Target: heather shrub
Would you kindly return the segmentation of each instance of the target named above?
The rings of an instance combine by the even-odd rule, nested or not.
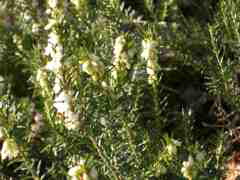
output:
[[[239,15],[240,2],[231,0],[207,1],[185,0],[178,1],[174,0],[157,1],[147,0],[135,1],[113,0],[2,0],[0,4],[0,126],[0,179],[48,179],[94,180],[115,179],[119,180],[132,179],[179,179],[197,180],[212,179],[235,179],[239,174],[239,73]]]

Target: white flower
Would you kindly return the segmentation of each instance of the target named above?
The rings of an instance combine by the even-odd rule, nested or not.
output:
[[[71,176],[77,176],[78,172],[79,171],[83,168],[80,166],[75,166],[71,168],[70,168],[68,172],[68,175]]]
[[[65,102],[55,102],[53,105],[57,110],[58,113],[64,113],[68,111],[69,111],[70,107],[69,104],[68,104]]]
[[[68,172],[68,174],[71,178],[71,180],[80,180],[78,179],[88,180],[89,178],[87,174],[85,164],[84,166],[85,161],[83,160],[81,160],[79,164],[75,166],[70,168]]]
[[[104,90],[111,90],[111,89],[105,81],[103,81],[102,80],[101,85]]]
[[[46,48],[45,46],[44,53],[44,55],[49,56],[51,55],[53,50],[53,46],[50,44],[48,44]]]
[[[72,97],[70,93],[66,93],[65,91],[61,91],[55,98],[54,101],[55,101],[53,105],[57,110],[58,113],[63,113],[64,117],[64,124],[66,128],[70,130],[79,128],[81,124],[79,120],[79,114],[72,111],[71,109]]]
[[[48,3],[49,7],[53,9],[57,7],[58,1],[59,0],[48,0]]]
[[[177,147],[180,146],[181,146],[181,142],[177,140],[173,139],[171,139],[171,143],[166,146],[166,148],[169,154],[172,155],[176,154],[177,152]]]
[[[155,41],[151,40],[147,39],[149,40],[143,40],[142,42],[142,46],[143,50],[141,54],[141,57],[145,60],[147,61],[147,74],[149,75],[148,79],[150,85],[151,84],[155,81],[157,80],[157,72],[159,68],[159,66],[157,62],[157,56],[156,47],[157,43]]]
[[[63,48],[59,41],[59,38],[56,32],[51,32],[48,37],[48,43],[47,47],[44,50],[44,54],[51,57],[53,59],[50,62],[49,61],[45,67],[45,69],[52,71],[56,73],[58,73],[58,72],[62,65],[61,62],[62,57],[63,59]]]
[[[84,171],[82,166],[75,166],[71,168],[70,168],[68,172],[68,175],[72,177],[73,179],[75,177],[76,178],[81,175],[82,172]]]
[[[59,44],[59,37],[55,31],[51,32],[48,36],[48,43],[52,45],[56,45]]]
[[[130,64],[128,62],[128,56],[127,51],[124,51],[124,47],[126,43],[126,41],[123,35],[122,35],[118,37],[117,37],[115,41],[114,50],[114,60],[113,65],[114,65],[116,70],[123,70],[128,69],[130,68]]]
[[[3,144],[1,152],[1,156],[2,160],[4,160],[8,158],[8,159],[12,159],[18,156],[19,152],[18,146],[17,146],[16,142],[12,139],[8,138],[10,139],[6,139]]]
[[[153,75],[149,75],[148,79],[148,83],[151,84],[152,84],[158,80],[156,79],[158,79],[156,74],[151,74]]]
[[[72,4],[73,3],[76,7],[78,10],[80,6],[81,5],[79,0],[70,0]]]
[[[156,74],[157,69],[158,71],[158,65],[156,61],[157,60],[153,60],[149,59],[147,63],[147,67],[146,70],[148,75],[151,76],[155,76]]]
[[[169,154],[171,155],[175,155],[177,153],[177,149],[176,145],[172,144],[170,144],[166,146],[166,148]]]
[[[86,162],[84,161],[82,159],[78,165],[73,167],[69,169],[68,174],[71,178],[71,180],[80,180],[78,179],[85,180],[97,180],[98,178],[98,174],[96,169],[94,168],[96,167],[90,168],[92,169],[88,172],[86,168],[84,163]]]
[[[49,19],[49,20],[48,24],[44,27],[45,30],[49,30],[58,22],[54,19]]]
[[[77,113],[75,113],[71,111],[70,111],[66,113],[66,117],[72,121],[77,121],[78,120],[79,114]]]
[[[52,72],[58,73],[61,67],[62,67],[61,60],[63,56],[61,52],[58,51],[58,52],[51,51],[50,54],[53,60],[48,62],[45,67],[45,69],[49,70],[50,71],[54,71]]]
[[[62,88],[61,87],[61,78],[62,77],[58,76],[55,78],[55,82],[54,85],[53,90],[55,94],[58,94]]]
[[[62,113],[67,113],[65,112],[70,111],[71,107],[70,106],[71,101],[71,97],[70,95],[65,93],[65,91],[62,91],[60,94],[55,97],[53,106],[57,109],[57,112]]]
[[[59,37],[55,31],[51,32],[48,36],[48,44],[46,48],[45,47],[45,51],[44,54],[48,56],[50,55],[51,56],[55,56],[56,53],[61,53],[62,55],[62,51],[63,49],[60,43],[59,38]]]
[[[39,28],[40,30],[39,24],[33,23],[32,28],[32,32],[35,33],[39,32]]]
[[[82,124],[78,121],[66,121],[65,119],[64,124],[64,126],[69,130],[74,130],[79,129],[79,128],[81,125]]]
[[[58,72],[61,67],[62,66],[60,61],[57,59],[55,59],[47,63],[47,66],[46,64],[45,69],[50,70],[48,71]]]
[[[111,83],[113,85],[115,84],[115,80],[119,78],[117,77],[121,74],[126,75],[126,70],[130,69],[129,56],[133,56],[135,52],[134,51],[133,49],[129,50],[124,48],[126,44],[126,40],[124,36],[125,35],[120,35],[122,36],[117,37],[115,41],[113,53],[114,54],[113,67],[111,73],[111,78],[112,76]]]
[[[142,42],[142,46],[143,50],[141,54],[141,57],[146,60],[151,59],[151,57],[154,51],[157,51],[155,50],[157,43],[155,41],[151,40],[147,39],[149,40],[143,40]]]
[[[81,124],[80,123],[79,118],[79,114],[71,111],[68,111],[65,116],[66,119],[64,120],[66,128],[70,130],[73,130],[79,128]]]
[[[97,56],[90,54],[89,57],[89,59],[85,60],[82,64],[82,70],[91,76],[94,81],[96,81],[102,78],[104,74],[104,71],[105,67],[103,63],[101,62]]]
[[[53,106],[56,108],[57,112],[63,114],[64,120],[64,124],[66,128],[70,130],[79,128],[81,124],[79,120],[79,114],[72,111],[71,105],[72,103],[72,97],[71,92],[65,92],[64,90],[60,92],[59,91],[55,98]],[[59,82],[58,82],[60,79],[57,80],[57,86],[56,83],[54,88],[56,92],[57,91],[58,91],[60,87]]]
[[[39,69],[37,70],[36,79],[39,83],[42,88],[46,86],[46,80],[45,82],[46,73],[41,69]]]
[[[117,79],[118,75],[118,74],[115,68],[114,68],[112,72],[111,71],[111,75],[112,79],[111,84],[114,84],[116,79]]]
[[[60,62],[63,57],[63,51],[62,53],[63,50],[61,45],[58,45],[57,47],[56,45],[55,52],[51,54],[52,59],[53,59]]]
[[[118,57],[122,53],[124,46],[126,42],[126,41],[123,35],[122,35],[118,37],[117,37],[115,41],[114,50],[114,55]]]
[[[30,14],[26,13],[25,13],[22,15],[24,20],[26,21],[30,21],[32,18]]]
[[[194,176],[196,172],[194,170],[194,162],[192,156],[189,156],[189,157],[188,161],[184,161],[183,163],[183,167],[182,167],[181,171],[184,177],[189,178],[187,179],[192,179]]]

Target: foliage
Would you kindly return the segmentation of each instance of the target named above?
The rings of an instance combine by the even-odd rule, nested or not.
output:
[[[235,172],[234,167],[238,165],[235,160],[239,151],[239,110],[240,106],[239,91],[239,30],[240,4],[239,0],[200,1],[190,0],[158,0],[127,1],[119,0],[25,0],[1,0],[0,5],[0,120],[0,140],[1,146],[0,175],[1,179],[101,179],[130,179],[189,179],[189,180],[230,178]],[[206,14],[201,12],[206,8]]]

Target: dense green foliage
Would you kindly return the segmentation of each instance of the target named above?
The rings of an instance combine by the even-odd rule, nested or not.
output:
[[[239,150],[240,69],[239,53],[240,33],[240,0],[138,0],[132,1],[120,0],[0,0],[0,142],[1,146],[0,179],[34,179],[59,180],[63,179],[82,180],[106,179],[129,180],[141,179],[180,180],[217,180],[223,178],[237,177],[236,169],[238,164],[235,160]]]

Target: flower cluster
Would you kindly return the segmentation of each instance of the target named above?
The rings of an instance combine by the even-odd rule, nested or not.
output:
[[[64,125],[65,125],[67,129],[74,129],[79,128],[80,124],[78,116],[78,113],[74,112],[72,106],[73,101],[72,99],[72,95],[70,91],[63,88],[63,84],[64,82],[62,74],[63,65],[61,61],[62,61],[63,57],[63,47],[60,41],[60,37],[56,31],[53,27],[54,24],[57,23],[57,18],[55,13],[55,9],[53,9],[57,7],[57,1],[53,0],[49,1],[49,5],[50,9],[48,9],[49,12],[52,18],[48,20],[50,21],[48,22],[50,23],[45,26],[45,30],[51,30],[49,34],[48,35],[48,43],[44,50],[44,55],[48,56],[51,60],[46,64],[42,70],[40,69],[37,74],[37,79],[39,82],[41,87],[46,87],[46,83],[45,79],[46,75],[45,71],[50,71],[54,73],[55,77],[54,85],[53,89],[54,95],[54,101],[53,105],[56,109],[58,113],[62,115],[64,119]]]
[[[52,60],[44,67],[48,70],[52,71],[56,73],[60,70],[61,66],[61,61],[63,57],[63,48],[60,42],[60,40],[59,36],[54,27],[54,25],[62,18],[59,18],[56,12],[57,12],[57,7],[58,1],[56,0],[52,0],[48,1],[48,6],[51,8],[47,10],[47,14],[51,17],[48,20],[48,24],[46,25],[44,29],[48,31],[50,30],[50,34],[49,32],[48,37],[47,47],[45,47],[44,52],[45,55],[50,57]]]
[[[120,72],[124,72],[130,68],[129,58],[135,57],[134,56],[135,52],[135,48],[126,48],[127,43],[126,39],[124,35],[121,35],[115,39],[114,49],[113,54],[114,52],[114,59],[113,63],[114,67],[113,68],[112,75],[115,80],[118,76],[119,71]],[[146,39],[142,41],[142,51],[141,56],[146,62],[146,74],[148,74],[148,80],[149,84],[153,84],[157,79],[157,73],[159,70],[159,65],[157,61],[158,61],[157,51],[156,46],[157,48],[157,42],[153,40],[149,39]],[[140,74],[142,77],[145,72],[145,71],[135,68],[134,70],[133,79],[137,79],[135,74]]]
[[[126,44],[126,40],[124,36],[122,35],[118,37],[117,37],[115,41],[114,50],[114,63],[113,63],[116,68],[120,70],[123,69],[129,69],[130,67],[130,65],[128,61],[127,54],[124,50],[124,48]]]
[[[71,105],[72,105],[72,97],[71,93],[65,90],[59,91],[60,92],[55,91],[55,97],[53,106],[54,106],[59,114],[63,115],[64,119],[64,125],[65,125],[67,129],[76,129],[80,127],[80,124],[79,117],[78,113],[73,112]],[[54,85],[56,86],[56,84]],[[54,88],[56,89],[58,88]]]
[[[115,41],[114,49],[113,54],[114,52],[114,59],[113,63],[114,67],[112,73],[113,77],[116,79],[118,75],[118,72],[122,72],[128,69],[130,69],[130,64],[128,58],[128,54],[126,50],[125,49],[126,44],[126,40],[124,36],[125,35],[120,35],[122,36],[117,37]]]
[[[63,50],[62,46],[59,41],[59,37],[56,32],[52,31],[48,36],[48,44],[45,50],[44,54],[51,57],[52,61],[51,61],[44,67],[48,70],[52,71],[56,73],[58,73],[62,65],[61,62],[61,60],[63,56]]]
[[[76,129],[80,127],[79,117],[78,113],[74,112],[72,107],[73,101],[72,95],[71,91],[67,91],[66,89],[62,88],[62,81],[63,83],[62,76],[59,75],[61,74],[56,74],[55,82],[54,85],[53,89],[54,93],[55,96],[53,105],[56,109],[58,113],[62,115],[64,119],[64,125],[65,125],[67,129]]]
[[[144,9],[136,9],[138,3],[121,3],[125,0],[92,1],[88,0],[17,0],[13,1],[1,0],[0,5],[0,30],[3,34],[0,38],[0,163],[0,176],[4,178],[39,179],[45,178],[81,180],[108,179],[169,179],[171,175],[187,179],[199,179],[212,172],[224,175],[225,148],[235,146],[229,150],[236,151],[235,126],[226,126],[223,132],[210,132],[209,138],[204,139],[206,133],[202,130],[207,124],[202,127],[195,126],[196,120],[201,124],[201,119],[218,120],[218,114],[224,112],[223,119],[238,120],[239,101],[231,97],[239,90],[238,66],[232,67],[238,64],[237,48],[231,48],[231,43],[219,45],[222,40],[233,40],[239,39],[227,32],[224,23],[215,21],[207,28],[203,28],[194,16],[194,22],[187,26],[178,15],[183,13],[174,0],[168,0],[160,5],[147,0],[140,6]],[[226,167],[231,175],[240,172],[240,153],[233,156]],[[222,12],[215,18],[221,18],[228,1],[222,0],[218,7]],[[204,153],[197,153],[199,149],[210,150],[210,157],[204,157]],[[237,17],[237,11],[233,11],[233,15],[225,17]],[[79,161],[80,156],[86,157],[86,161]],[[218,31],[225,28],[227,33]],[[219,53],[223,48],[227,53]],[[152,17],[153,10],[157,18]],[[231,63],[227,63],[230,55]],[[233,140],[225,143],[225,139]],[[215,108],[209,110],[206,106]],[[188,48],[193,44],[195,48]],[[214,36],[221,34],[220,38]]]
[[[142,41],[142,46],[143,50],[141,56],[143,59],[147,61],[147,68],[148,80],[149,84],[153,84],[153,82],[157,80],[157,71],[159,70],[159,66],[157,62],[157,52],[156,48],[157,44],[155,41],[148,39]]]

